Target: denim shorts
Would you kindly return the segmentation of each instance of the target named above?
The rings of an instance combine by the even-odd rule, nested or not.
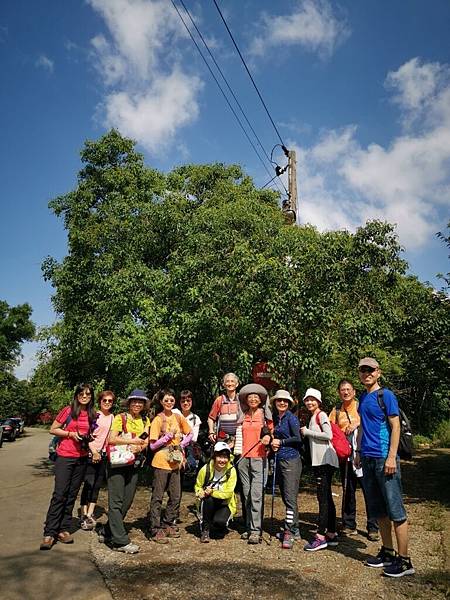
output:
[[[385,475],[384,470],[385,458],[375,458],[362,456],[361,460],[363,471],[363,476],[367,502],[368,506],[368,513],[375,518],[380,518],[388,516],[391,521],[396,522],[400,522],[405,521],[407,517],[402,498],[402,489],[400,469],[400,462],[398,456],[396,462],[396,472],[391,475]]]

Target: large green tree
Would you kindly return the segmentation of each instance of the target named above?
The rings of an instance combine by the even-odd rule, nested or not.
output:
[[[23,342],[32,339],[35,329],[30,319],[32,310],[29,304],[11,306],[5,301],[0,301],[0,416],[5,417],[17,414],[23,414],[25,409],[26,386],[25,382],[19,382],[13,374],[13,369],[20,355],[21,346]]]
[[[113,130],[96,142],[87,142],[81,154],[84,165],[76,189],[50,203],[55,214],[63,217],[68,234],[68,254],[61,263],[48,257],[42,269],[55,288],[53,302],[61,320],[50,333],[49,356],[51,371],[60,385],[73,385],[76,381],[89,379],[123,393],[136,384],[150,389],[167,383],[193,387],[198,399],[208,404],[224,372],[232,369],[247,381],[253,364],[261,359],[269,362],[279,384],[301,393],[307,385],[321,386],[329,403],[334,401],[336,383],[341,376],[353,375],[358,356],[371,352],[385,365],[386,381],[410,400],[417,392],[405,393],[412,388],[407,362],[429,363],[417,346],[416,331],[428,349],[437,335],[442,355],[445,341],[437,328],[424,327],[430,315],[439,316],[439,323],[448,323],[448,302],[437,303],[430,288],[405,275],[406,267],[393,225],[372,221],[353,233],[341,231],[321,233],[311,226],[296,227],[286,223],[276,193],[259,189],[238,165],[185,165],[165,175],[147,167],[132,142]],[[420,390],[439,384],[441,396],[449,386],[444,376],[428,377],[426,367],[421,375]],[[411,312],[417,302],[421,308],[413,320]],[[439,408],[449,411],[443,400]],[[438,396],[430,394],[432,404]]]

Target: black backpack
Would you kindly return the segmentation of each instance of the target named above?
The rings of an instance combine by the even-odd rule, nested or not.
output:
[[[409,420],[403,410],[399,406],[400,432],[400,436],[398,450],[399,457],[406,460],[411,460],[413,455],[413,444],[412,439],[413,435]],[[377,393],[377,400],[380,408],[385,415],[385,419],[388,425],[389,425],[386,408],[383,397],[383,388],[380,388]]]

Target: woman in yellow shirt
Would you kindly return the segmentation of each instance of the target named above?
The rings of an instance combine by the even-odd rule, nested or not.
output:
[[[156,399],[163,410],[152,421],[150,432],[150,447],[154,454],[152,465],[154,469],[153,480],[153,491],[150,505],[151,539],[158,543],[168,543],[170,537],[179,537],[179,529],[173,526],[174,521],[178,515],[181,497],[180,470],[184,460],[184,448],[192,441],[192,431],[186,419],[181,415],[172,412],[176,401],[173,390],[168,389],[157,392]],[[161,522],[161,514],[162,502],[165,491],[168,492],[169,497],[163,522]]]

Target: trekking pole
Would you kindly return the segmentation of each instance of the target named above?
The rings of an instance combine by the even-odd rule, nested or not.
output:
[[[261,518],[261,527],[260,532],[261,540],[263,540],[263,525],[265,509],[265,471],[266,459],[263,458],[262,480],[262,497]]]
[[[342,490],[341,516],[343,528],[344,526],[345,528],[344,517],[346,500],[347,484],[348,471],[349,461],[350,460],[346,459],[345,464],[343,483]]]
[[[277,455],[276,452],[273,460],[272,473],[273,478],[272,483],[272,492],[271,511],[270,536],[269,541],[269,545],[271,545],[273,535],[274,525],[274,500],[275,496],[276,478]]]

